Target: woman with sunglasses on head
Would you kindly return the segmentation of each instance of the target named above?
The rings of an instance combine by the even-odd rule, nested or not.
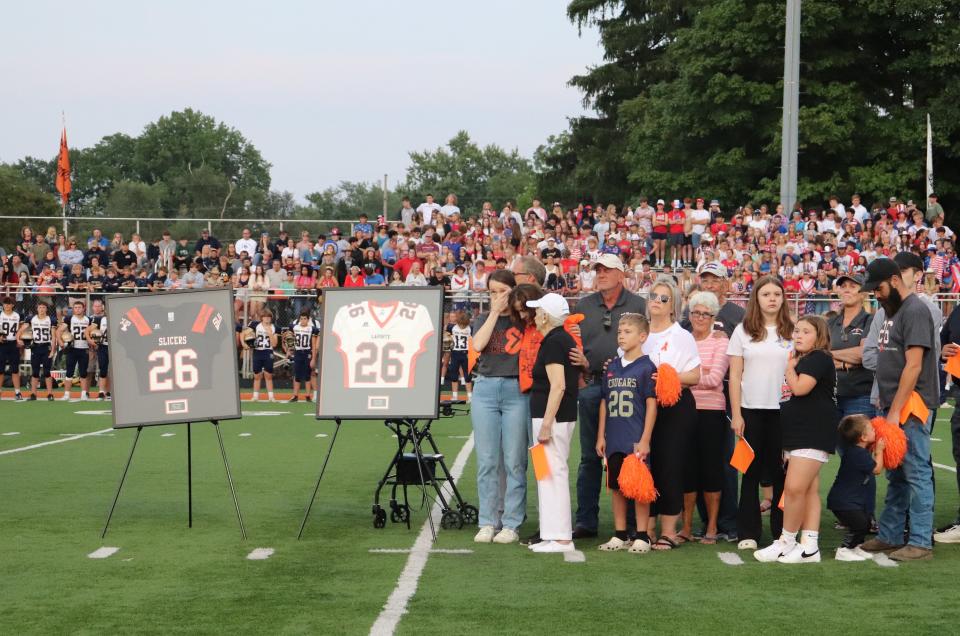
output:
[[[783,489],[784,475],[781,453],[780,403],[783,395],[784,375],[793,346],[793,323],[786,304],[783,284],[775,276],[764,276],[756,282],[747,304],[744,320],[732,333],[727,353],[730,357],[729,388],[732,415],[731,426],[736,436],[746,439],[756,455],[743,477],[737,517],[739,549],[756,550],[762,531],[760,500],[758,492],[761,481],[769,479],[773,486],[772,501],[778,502]],[[769,512],[772,538],[780,537],[784,514],[775,504]]]
[[[650,333],[643,345],[643,352],[657,366],[659,375],[663,366],[668,365],[675,371],[682,389],[678,401],[666,405],[659,394],[656,423],[651,441],[651,470],[659,496],[651,510],[651,526],[655,524],[655,515],[659,517],[661,526],[660,538],[652,545],[654,550],[669,550],[692,540],[691,535],[678,535],[676,526],[684,502],[684,468],[695,431],[696,421],[696,404],[690,388],[698,384],[701,376],[701,362],[695,338],[678,324],[683,302],[679,291],[672,278],[662,277],[655,282],[650,291],[647,306]],[[650,537],[654,537],[654,528],[649,528]]]

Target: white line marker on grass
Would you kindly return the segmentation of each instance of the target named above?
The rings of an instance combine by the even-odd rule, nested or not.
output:
[[[328,437],[328,434],[322,433],[320,433],[314,436],[317,438],[324,438]]]
[[[265,560],[274,554],[275,550],[272,548],[256,548],[247,555],[246,559],[251,560]]]
[[[116,547],[102,547],[87,555],[90,559],[105,559],[109,557],[118,552],[120,548]]]
[[[407,554],[412,552],[412,549],[406,548],[374,548],[368,550],[369,553],[382,554]],[[430,554],[455,554],[460,555],[473,554],[473,550],[469,549],[431,549]]]
[[[20,432],[12,431],[11,432],[7,432],[1,434],[4,436],[15,436],[20,434]]]
[[[241,433],[237,436],[242,437],[249,437],[253,434],[249,433]]]
[[[741,557],[737,553],[731,552],[721,552],[716,554],[724,564],[734,566],[743,565],[744,563]]]
[[[431,551],[432,538],[428,521],[425,521],[414,543],[404,568],[399,577],[397,584],[369,633],[377,636],[394,634],[401,617],[407,612],[407,606],[417,589],[419,579],[422,574]],[[468,458],[474,447],[474,441],[472,433],[457,455],[451,470],[452,478],[455,484],[461,476]],[[441,515],[441,505],[439,501],[432,507],[431,514],[435,526],[439,526]],[[447,495],[451,494],[449,484],[445,482],[442,487],[447,491]]]
[[[166,432],[161,434],[161,437],[171,437],[176,435],[175,433],[171,432]]]
[[[931,436],[930,441],[934,441],[938,442],[943,440],[940,438],[932,438]]]
[[[66,437],[60,439],[43,442],[23,447],[0,451],[0,456],[17,453],[56,444],[96,435],[105,434],[113,429],[110,428],[100,430],[87,433],[79,434]]]
[[[568,563],[582,563],[586,561],[585,556],[583,552],[578,550],[573,551],[564,553],[564,561]]]
[[[934,462],[933,466],[952,472],[956,473],[957,471],[956,467],[951,466],[938,463]]]

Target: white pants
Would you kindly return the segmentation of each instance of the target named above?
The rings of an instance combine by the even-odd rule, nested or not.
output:
[[[537,481],[540,536],[542,540],[572,540],[571,503],[570,499],[568,458],[572,436],[576,422],[571,422],[555,422],[552,428],[552,438],[544,446],[550,470],[550,477]],[[539,418],[532,420],[533,443],[536,443],[543,420]]]

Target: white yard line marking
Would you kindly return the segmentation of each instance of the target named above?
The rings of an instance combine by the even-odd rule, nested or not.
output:
[[[412,549],[406,548],[375,548],[367,550],[369,553],[384,554],[407,554],[412,552]],[[458,554],[462,555],[469,554],[473,554],[473,550],[469,549],[431,549],[430,554]]]
[[[11,432],[7,432],[1,434],[4,436],[15,436],[20,434],[20,432],[12,431]]]
[[[274,554],[275,550],[272,548],[256,548],[247,555],[246,559],[251,560],[265,560]]]
[[[328,434],[320,433],[314,436],[317,438],[324,438],[328,437]]]
[[[74,435],[55,440],[48,441],[23,447],[0,451],[0,456],[5,455],[12,454],[25,451],[79,439],[90,436],[105,434],[113,429],[108,428],[97,431]]]
[[[249,433],[241,433],[237,436],[242,437],[249,437],[253,434]]]
[[[371,628],[370,633],[377,636],[394,634],[400,620],[407,611],[407,606],[417,589],[419,579],[422,574],[431,551],[432,539],[428,520],[424,522],[412,548],[403,570],[394,589],[380,614]],[[472,433],[457,455],[451,470],[454,483],[458,481],[462,474],[466,463],[474,447],[474,441]],[[439,501],[432,506],[431,515],[435,526],[439,527],[441,515],[441,506]],[[449,492],[449,484],[445,482],[443,488]]]
[[[931,436],[930,441],[934,441],[938,442],[943,440],[940,438],[932,438]]]
[[[956,473],[957,472],[957,468],[952,466],[942,464],[934,462],[932,466],[939,468],[952,472]]]
[[[161,437],[171,437],[176,435],[176,433],[171,432],[161,433]]]
[[[564,552],[564,561],[568,563],[582,563],[586,561],[583,551],[575,550],[570,552]]]
[[[744,563],[741,557],[737,553],[731,552],[721,552],[716,554],[724,564],[734,566],[743,565]]]
[[[120,548],[116,547],[102,547],[87,555],[90,559],[105,559],[109,557],[118,552]]]

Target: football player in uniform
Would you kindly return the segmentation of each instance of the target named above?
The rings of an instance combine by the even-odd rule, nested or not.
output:
[[[253,401],[258,401],[261,378],[265,381],[269,402],[275,402],[272,374],[274,366],[273,361],[273,352],[278,342],[278,338],[273,320],[273,313],[268,309],[262,309],[259,315],[260,320],[249,323],[254,332],[253,369],[254,373],[253,390]]]
[[[14,301],[12,297],[7,296],[2,299],[2,311],[0,311],[0,388],[1,390],[8,368],[12,378],[16,401],[21,401],[20,378],[19,368],[21,356],[20,351],[23,345],[22,341],[17,337],[20,327],[20,315],[14,311]]]
[[[316,364],[317,346],[319,331],[313,322],[309,308],[303,308],[300,312],[298,320],[291,328],[294,337],[292,350],[288,347],[288,343],[284,341],[285,354],[293,359],[294,374],[293,389],[294,396],[288,401],[292,403],[298,402],[300,386],[302,382],[307,393],[306,401],[311,401],[311,388],[312,370]]]
[[[41,301],[37,306],[37,313],[21,325],[19,336],[21,341],[30,343],[32,372],[31,376],[31,393],[29,398],[32,402],[37,399],[36,395],[41,380],[44,380],[47,390],[47,400],[54,401],[53,390],[53,382],[51,371],[56,349],[56,334],[54,328],[56,324],[56,318],[50,314],[49,306]]]
[[[465,382],[468,402],[472,399],[472,384],[470,377],[468,358],[468,347],[472,332],[468,314],[463,310],[456,312],[456,321],[451,325],[452,347],[449,362],[447,366],[447,379],[451,386],[451,400],[458,400],[459,382]]]
[[[97,397],[100,401],[112,399],[109,382],[109,356],[107,328],[108,324],[107,318],[104,312],[104,302],[98,299],[92,302],[93,316],[90,317],[90,324],[87,328],[85,336],[92,346],[96,353],[99,392]]]
[[[79,374],[81,389],[80,400],[87,400],[89,384],[88,374],[88,353],[91,345],[86,338],[87,329],[90,324],[90,319],[85,314],[86,305],[83,301],[77,300],[72,305],[72,314],[66,318],[58,330],[58,338],[63,342],[66,349],[66,366],[64,380],[64,394],[61,400],[69,400],[75,371]]]

